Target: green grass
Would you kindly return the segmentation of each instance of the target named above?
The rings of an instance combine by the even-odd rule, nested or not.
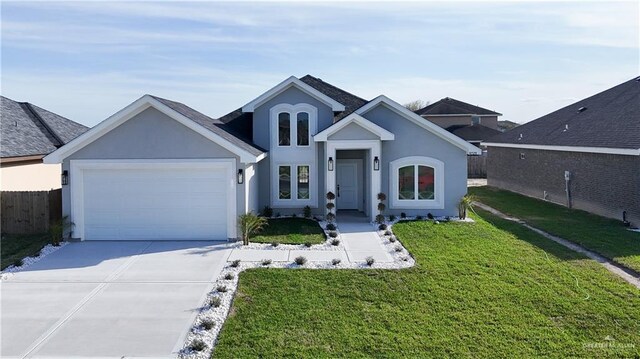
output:
[[[276,242],[280,244],[306,244],[304,243],[319,244],[325,241],[324,232],[317,222],[313,220],[302,218],[282,218],[280,219],[268,219],[268,225],[259,234],[249,240],[252,242],[265,243],[272,243]]]
[[[10,235],[6,234],[2,236],[0,243],[0,266],[3,271],[7,267],[28,256],[32,256],[37,255],[44,246],[50,242],[50,238],[49,234]]]
[[[540,229],[563,238],[570,240],[640,272],[640,233],[628,231],[619,221],[595,215],[584,211],[571,209],[558,205],[511,192],[489,187],[469,187],[469,192],[475,195],[478,200],[502,212],[519,218]]]
[[[239,289],[229,316],[223,327],[214,354],[214,358],[335,358],[485,357],[631,357],[640,355],[640,292],[596,263],[549,240],[515,223],[478,211],[486,221],[475,216],[477,223],[453,223],[405,222],[394,226],[395,233],[417,260],[416,267],[403,270],[315,270],[255,269],[241,273]],[[635,348],[587,348],[593,343],[604,343],[607,335],[621,345],[633,344]]]

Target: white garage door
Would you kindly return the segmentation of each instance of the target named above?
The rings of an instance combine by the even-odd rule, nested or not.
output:
[[[129,166],[125,168],[82,168],[83,216],[83,240],[146,240],[150,239],[179,240],[225,240],[230,237],[228,231],[228,217],[232,211],[227,208],[229,203],[236,204],[227,197],[231,195],[229,188],[230,174],[229,168],[222,167],[208,168],[163,168],[163,166]]]

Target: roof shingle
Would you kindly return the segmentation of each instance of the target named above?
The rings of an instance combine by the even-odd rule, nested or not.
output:
[[[492,115],[501,116],[500,113],[467,103],[451,98],[447,97],[436,102],[414,112],[420,116],[429,115],[449,115],[460,114],[483,115]]]

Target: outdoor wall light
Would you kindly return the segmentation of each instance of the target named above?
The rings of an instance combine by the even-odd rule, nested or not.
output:
[[[61,175],[61,184],[64,185],[68,185],[69,178],[68,175],[68,171],[66,170],[64,170]]]
[[[328,162],[328,171],[333,171],[334,169],[334,162],[333,157],[329,157]]]
[[[373,164],[373,168],[375,171],[379,171],[380,167],[380,162],[378,156],[375,156],[374,159]]]
[[[244,180],[243,168],[238,170],[237,179],[237,183],[239,184],[243,184]]]

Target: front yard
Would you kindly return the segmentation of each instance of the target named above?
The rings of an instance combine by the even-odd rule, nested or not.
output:
[[[640,233],[628,231],[619,221],[595,215],[584,211],[571,209],[548,202],[528,197],[515,193],[490,187],[470,187],[469,192],[475,195],[479,201],[488,205],[502,212],[524,220],[533,226],[560,237],[567,239],[640,272]]]
[[[317,222],[311,219],[299,218],[279,218],[268,220],[268,225],[254,237],[250,239],[251,242],[262,243],[294,244],[319,244],[324,243],[325,239],[324,232]]]
[[[15,264],[20,260],[28,256],[36,256],[42,248],[50,242],[50,235],[46,233],[44,234],[9,235],[9,234],[2,235],[0,242],[0,270],[3,270],[10,265]]]
[[[242,272],[237,295],[214,352],[215,358],[272,357],[362,357],[531,357],[536,356],[565,357],[632,357],[640,354],[640,292],[592,261],[522,227],[481,211],[476,223],[453,223],[407,222],[394,225],[394,232],[418,261],[414,268],[403,270],[313,270],[257,269]]]

